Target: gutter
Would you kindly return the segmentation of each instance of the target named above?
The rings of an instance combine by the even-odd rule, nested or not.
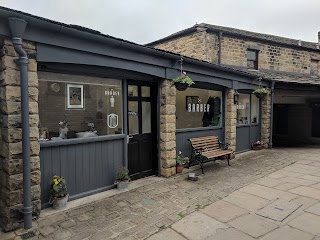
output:
[[[270,118],[270,135],[269,144],[269,148],[272,148],[273,144],[273,110],[274,96],[274,92],[275,80],[272,80],[271,85],[271,101],[270,105],[271,103]]]
[[[22,212],[24,216],[24,229],[30,229],[32,226],[32,213],[33,209],[31,197],[31,184],[30,161],[30,143],[29,120],[29,104],[28,81],[28,57],[26,53],[22,47],[22,37],[25,31],[27,24],[25,20],[17,18],[8,18],[9,26],[12,37],[12,42],[15,50],[19,56],[17,63],[20,67],[20,78],[21,100],[21,110],[22,132],[22,147],[23,169],[23,205]]]

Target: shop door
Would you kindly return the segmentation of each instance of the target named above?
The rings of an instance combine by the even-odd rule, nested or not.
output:
[[[158,153],[157,146],[157,85],[152,85],[151,83],[141,82],[128,82],[128,156],[128,167],[130,176],[132,180],[156,174],[157,168],[157,157]]]

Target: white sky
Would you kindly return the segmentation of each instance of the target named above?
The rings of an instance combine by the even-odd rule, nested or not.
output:
[[[320,29],[320,0],[199,0],[0,0],[0,5],[61,22],[79,25],[97,30],[105,34],[142,44],[156,40],[199,23],[203,22],[215,25],[225,26],[297,39],[301,39],[305,41],[317,42]]]

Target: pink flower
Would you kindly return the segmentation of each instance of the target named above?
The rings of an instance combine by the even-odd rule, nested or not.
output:
[[[179,151],[179,155],[183,154],[181,153],[183,152]]]
[[[184,70],[182,74],[182,75],[186,75],[187,74]]]

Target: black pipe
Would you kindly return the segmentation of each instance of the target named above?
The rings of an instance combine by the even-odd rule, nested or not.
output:
[[[18,54],[19,58],[17,62],[20,67],[20,78],[21,100],[21,110],[22,132],[22,146],[23,168],[23,207],[22,211],[24,215],[24,229],[30,229],[32,226],[32,210],[33,210],[31,198],[31,184],[30,161],[30,143],[29,120],[29,104],[28,81],[28,57],[26,53],[22,47],[22,36],[25,30],[27,23],[25,20],[17,18],[9,18],[9,27],[11,32],[12,38],[12,42],[15,50]]]
[[[124,145],[124,166],[128,168],[128,145],[129,141],[128,130],[128,111],[127,88],[127,80],[125,79],[123,79],[122,84],[122,92],[123,98],[122,96],[123,102],[123,121],[122,125],[123,130],[123,134],[125,134]]]
[[[274,94],[274,90],[275,82],[274,79],[271,83],[271,101],[270,105],[271,103],[270,118],[270,135],[269,144],[269,148],[272,148],[273,144],[272,142],[273,140],[273,110]]]

